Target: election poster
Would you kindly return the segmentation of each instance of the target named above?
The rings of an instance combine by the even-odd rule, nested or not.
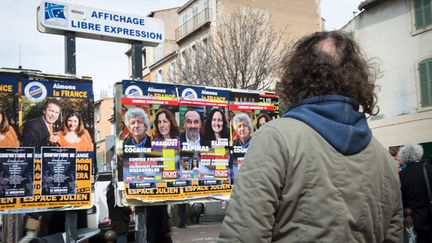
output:
[[[148,201],[177,199],[182,197],[180,187],[183,184],[178,184],[180,159],[179,154],[180,147],[179,120],[177,89],[175,85],[130,81],[126,80],[122,82],[121,117],[122,128],[120,137],[122,145],[122,156],[118,171],[119,181],[123,181],[125,188],[125,193],[126,199],[134,199],[142,201]]]
[[[185,189],[185,196],[189,198],[195,196],[214,196],[218,194],[229,194],[231,191],[230,179],[228,167],[229,163],[228,156],[229,158],[229,125],[227,117],[228,111],[229,90],[218,89],[205,87],[191,86],[179,86],[180,135],[181,145],[181,156],[180,180],[190,187]]]
[[[33,195],[33,156],[32,151],[18,150],[19,144],[17,129],[18,127],[17,97],[18,87],[18,77],[6,74],[0,74],[0,180],[0,198],[11,197],[21,197]],[[27,158],[27,153],[32,155]]]
[[[18,77],[12,75],[4,74],[0,74],[0,147],[19,147],[18,132],[18,100],[17,96],[18,88]]]
[[[42,147],[42,195],[74,195],[76,192],[76,179],[76,149],[74,148]]]
[[[230,136],[230,142],[232,149],[230,152],[230,159],[231,179],[234,181],[238,171],[243,163],[244,157],[247,151],[254,132],[271,120],[276,119],[278,115],[278,107],[271,103],[278,99],[274,94],[261,92],[232,91],[231,93],[229,109],[230,111],[230,127],[231,131]],[[275,110],[277,111],[275,115]]]
[[[91,179],[94,157],[93,128],[93,95],[91,78],[80,78],[39,73],[35,75],[26,73],[14,73],[10,75],[16,78],[17,91],[16,96],[17,115],[11,119],[11,123],[16,125],[16,133],[20,139],[16,146],[25,149],[29,149],[34,152],[31,169],[26,168],[26,172],[31,170],[32,176],[26,176],[32,178],[33,188],[32,195],[9,199],[0,204],[0,209],[6,212],[17,210],[24,212],[55,210],[66,207],[71,210],[91,208]],[[66,161],[61,162],[65,157],[52,157],[48,155],[59,154],[48,150],[60,148],[66,151],[73,150]],[[26,160],[30,163],[30,155]]]
[[[34,175],[33,168],[34,153],[33,148],[5,147],[0,147],[0,198],[28,197],[33,196],[33,183],[34,179],[33,176]]]

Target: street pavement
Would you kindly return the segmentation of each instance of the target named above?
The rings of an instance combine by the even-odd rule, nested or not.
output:
[[[221,222],[218,223],[208,223],[189,225],[185,228],[181,228],[173,227],[171,232],[172,236],[173,243],[217,243],[217,238],[221,229]]]

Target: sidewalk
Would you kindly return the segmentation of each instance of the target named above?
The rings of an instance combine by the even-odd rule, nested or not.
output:
[[[219,233],[221,229],[221,223],[213,223],[211,224],[202,224],[188,225],[187,228],[182,228],[172,227],[171,230],[172,238],[174,243],[216,243]]]

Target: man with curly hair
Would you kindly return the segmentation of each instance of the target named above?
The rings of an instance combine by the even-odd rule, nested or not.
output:
[[[397,166],[387,151],[373,136],[366,119],[366,114],[375,115],[376,96],[374,92],[375,70],[372,66],[361,54],[358,45],[344,33],[337,31],[330,32],[318,32],[305,37],[295,44],[283,63],[285,69],[277,90],[282,100],[289,108],[282,119],[272,120],[255,133],[236,181],[220,236],[219,242],[402,242],[402,211],[401,196]]]

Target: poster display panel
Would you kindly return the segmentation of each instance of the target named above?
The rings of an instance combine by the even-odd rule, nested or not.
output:
[[[277,101],[277,96],[271,93],[238,91],[232,91],[231,93],[229,106],[230,114],[229,118],[230,122],[230,143],[231,147],[230,156],[230,160],[231,178],[234,184],[235,178],[243,162],[244,156],[247,151],[254,132],[271,120],[278,118],[279,111],[278,105],[271,102]]]
[[[187,197],[196,196],[204,196],[229,195],[231,191],[229,164],[229,126],[227,117],[228,111],[229,90],[216,89],[212,88],[191,86],[179,86],[179,97],[181,152],[180,155],[181,159],[180,180],[190,186],[184,190]]]
[[[34,148],[21,148],[17,147],[13,148],[9,147],[0,147],[0,198],[4,198],[29,197],[33,196],[33,185],[34,177],[33,179],[34,171],[33,173],[34,159]]]
[[[42,195],[74,195],[76,192],[76,166],[76,148],[66,148],[46,147],[42,147],[42,177],[41,181],[42,185]]]
[[[178,106],[177,91],[176,86],[173,85],[131,81],[126,80],[122,82],[121,117],[121,121],[123,125],[120,136],[122,147],[121,163],[118,163],[118,180],[124,182],[126,199],[134,199],[142,201],[150,201],[176,199],[182,198],[182,191],[177,181],[179,177],[179,156],[180,142],[178,120],[179,115]]]
[[[61,207],[66,207],[71,210],[76,209],[86,209],[91,207],[91,179],[94,154],[93,133],[93,96],[91,79],[84,80],[60,76],[51,76],[43,74],[36,77],[20,74],[14,74],[16,85],[20,88],[16,90],[17,106],[15,118],[11,119],[11,123],[16,125],[16,133],[20,135],[19,143],[14,146],[35,151],[31,167],[33,182],[33,195],[15,198],[13,202],[0,204],[0,209],[10,213],[11,211],[28,212],[56,210]],[[68,154],[68,159],[61,162],[57,160],[57,166],[49,164],[56,160],[48,155],[55,154]],[[62,168],[66,170],[56,176],[51,176],[51,172],[58,172]],[[1,106],[5,104],[2,99]],[[57,152],[59,150],[68,152]]]

